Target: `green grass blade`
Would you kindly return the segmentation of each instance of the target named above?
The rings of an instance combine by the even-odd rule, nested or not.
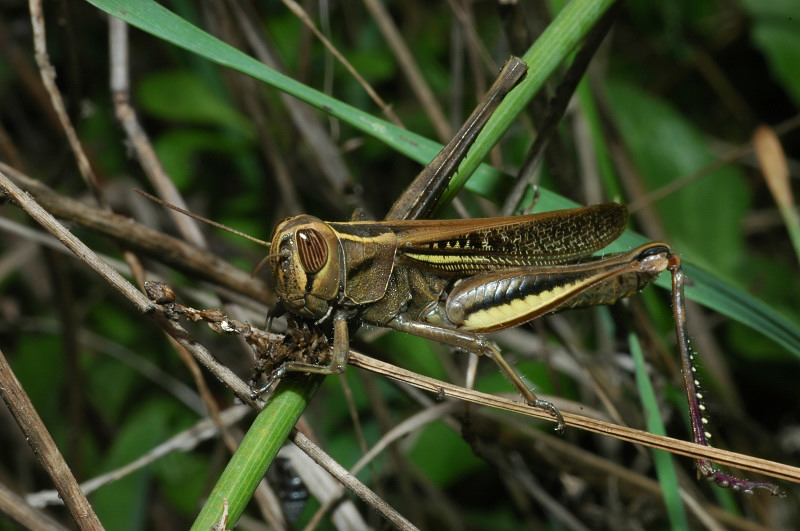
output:
[[[664,501],[671,524],[672,529],[689,529],[680,495],[680,491],[676,472],[671,454],[663,450],[651,449],[652,454]],[[635,334],[629,333],[628,338],[630,349],[635,365],[636,379],[640,397],[646,418],[646,429],[651,433],[659,435],[666,435],[665,427],[660,412],[658,401],[646,370],[644,358],[638,339]]]
[[[614,3],[614,0],[574,0],[570,1],[522,57],[529,67],[527,76],[504,100],[502,105],[493,115],[460,167],[443,198],[446,204],[461,188],[468,178],[470,183],[484,179],[498,179],[497,175],[479,173],[473,175],[489,151],[500,139],[514,120],[523,112],[525,108],[560,64],[567,59],[591,28]],[[550,208],[547,204],[541,205]]]
[[[441,144],[387,122],[296,81],[274,70],[195,26],[153,1],[143,0],[133,3],[122,0],[86,0],[91,4],[157,37],[215,62],[251,76],[293,96],[323,111],[380,140],[397,151],[422,164],[427,164],[441,149]],[[448,201],[469,177],[468,188],[482,195],[500,193],[512,183],[507,175],[481,163],[485,156],[554,71],[568,56],[590,28],[614,2],[613,0],[574,0],[564,9],[523,57],[530,67],[525,80],[503,102],[465,160],[444,199]],[[541,206],[546,209],[560,208],[557,202],[551,205],[549,196],[542,198]]]

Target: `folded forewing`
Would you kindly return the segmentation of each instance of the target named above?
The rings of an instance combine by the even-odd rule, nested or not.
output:
[[[513,217],[455,220],[432,220],[383,222],[398,238],[398,260],[449,277],[467,276],[482,271],[506,267],[546,265],[566,263],[591,254],[603,248],[616,239],[623,232],[627,222],[627,210],[623,205],[609,203],[593,206]]]

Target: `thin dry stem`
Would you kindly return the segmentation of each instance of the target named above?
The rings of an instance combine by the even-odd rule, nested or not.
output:
[[[649,447],[697,459],[707,459],[719,464],[747,470],[781,479],[800,483],[800,468],[716,448],[698,445],[694,443],[657,435],[568,412],[562,412],[566,425]],[[467,401],[552,422],[553,418],[546,412],[519,402],[464,388],[414,373],[393,365],[351,351],[350,360],[351,364],[434,393]]]
[[[0,172],[0,187],[8,197],[19,205],[38,223],[44,227],[84,262],[133,303],[138,310],[153,318],[158,325],[190,352],[210,371],[233,390],[241,400],[252,405],[264,404],[259,400],[254,400],[250,395],[251,391],[248,385],[239,378],[228,368],[220,363],[201,345],[191,338],[187,332],[175,322],[166,317],[134,286],[107,264],[44,209],[28,194],[15,185],[6,175]]]
[[[338,480],[348,489],[358,496],[371,507],[375,509],[398,529],[412,530],[417,528],[401,515],[337,462],[329,456],[303,434],[295,430],[289,439],[300,448],[310,457]]]
[[[369,97],[377,104],[381,111],[391,122],[400,127],[404,127],[402,122],[398,116],[394,112],[389,104],[385,102],[347,59],[323,33],[319,30],[303,7],[293,0],[282,0],[283,4],[316,36],[325,47],[362,87]]]
[[[441,142],[446,143],[452,138],[452,130],[431,89],[413,57],[400,31],[395,24],[383,3],[376,0],[364,0],[365,5],[374,19],[387,43],[394,53],[400,67],[411,88],[431,121]]]
[[[146,132],[141,126],[134,110],[130,103],[130,86],[128,56],[128,24],[117,17],[109,17],[110,66],[111,78],[110,82],[116,117],[122,126],[149,181],[162,199],[186,210],[186,204],[158,158]],[[201,248],[205,248],[206,240],[194,221],[171,211],[173,221],[179,231],[186,240]]]
[[[45,26],[44,17],[41,5],[41,0],[30,0],[29,5],[33,27],[35,56],[43,82],[63,130],[66,135],[77,162],[81,174],[85,182],[99,204],[103,205],[104,203],[97,185],[97,179],[67,113],[65,105],[55,82],[56,75],[55,70],[50,61],[46,45]]]
[[[0,394],[5,402],[43,468],[49,475],[76,524],[83,530],[102,530],[103,527],[66,462],[19,381],[14,374],[4,355],[0,351]]]

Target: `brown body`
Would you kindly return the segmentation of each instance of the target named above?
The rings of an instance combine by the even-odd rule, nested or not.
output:
[[[296,315],[322,322],[340,310],[373,325],[390,326],[397,317],[433,326],[485,333],[512,327],[557,309],[610,303],[634,293],[651,283],[666,266],[639,265],[638,257],[653,249],[669,252],[663,244],[649,244],[633,251],[598,258],[590,256],[616,239],[624,229],[628,215],[624,206],[615,203],[547,213],[504,218],[328,223],[306,215],[288,219],[277,227],[270,247],[278,252],[270,261],[274,288],[286,309]]]

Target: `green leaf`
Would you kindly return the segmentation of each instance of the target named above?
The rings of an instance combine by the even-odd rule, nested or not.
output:
[[[147,495],[152,473],[148,466],[103,487],[91,495],[91,501],[99,518],[108,530],[128,530],[145,529],[149,513]],[[170,422],[175,406],[175,402],[159,400],[140,405],[132,417],[126,419],[121,431],[114,441],[104,468],[106,472],[128,464],[150,451],[168,436]]]
[[[452,485],[467,474],[485,465],[473,452],[460,435],[440,422],[436,422],[425,427],[408,456],[422,469],[426,471],[426,476],[438,486],[445,487]]]
[[[137,100],[143,110],[153,116],[158,118],[200,125],[214,125],[227,127],[252,140],[255,134],[253,124],[214,92],[208,88],[201,78],[189,71],[170,71],[147,76],[140,84],[137,93]]]
[[[744,245],[740,222],[748,209],[744,177],[740,171],[730,166],[719,170],[669,195],[655,205],[669,236],[668,240],[674,252],[689,255],[695,262],[733,279],[743,256]],[[630,85],[612,81],[607,84],[608,99],[622,138],[632,156],[639,175],[649,190],[655,190],[693,173],[714,162],[716,158],[703,135],[690,124],[679,112],[662,101]]]
[[[796,104],[800,104],[800,16],[800,0],[739,0],[743,7],[749,12],[753,19],[753,27],[751,31],[751,37],[755,45],[764,53],[775,76],[779,78],[794,99]]]

